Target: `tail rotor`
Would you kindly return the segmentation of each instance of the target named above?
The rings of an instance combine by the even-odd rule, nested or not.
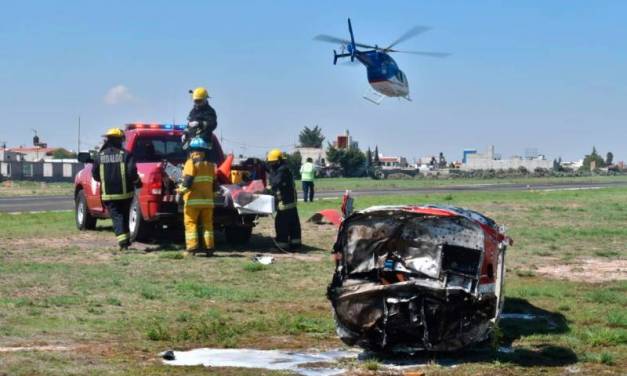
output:
[[[350,36],[350,40],[349,51],[351,56],[351,62],[354,62],[355,56],[356,47],[354,37],[354,35],[350,18],[348,18],[348,25]]]

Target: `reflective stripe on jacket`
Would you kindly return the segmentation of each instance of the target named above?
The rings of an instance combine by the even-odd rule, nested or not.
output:
[[[134,185],[139,179],[137,172],[136,166],[131,155],[125,151],[114,146],[105,145],[96,156],[92,169],[92,176],[96,181],[100,182],[101,198],[104,201],[108,201],[128,199],[132,198],[134,193]]]
[[[269,176],[269,184],[275,196],[278,210],[282,210],[287,206],[293,204],[295,208],[297,196],[293,176],[286,164],[282,164],[275,169],[271,169]]]
[[[213,193],[214,193],[213,187],[215,172],[215,165],[192,153],[185,163],[183,170],[183,185],[187,190],[183,197],[186,205],[202,208],[212,207],[214,203]]]

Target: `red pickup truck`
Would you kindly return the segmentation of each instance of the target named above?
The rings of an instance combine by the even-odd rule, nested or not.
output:
[[[133,155],[142,184],[141,188],[137,190],[131,206],[129,228],[132,241],[141,241],[149,239],[154,230],[158,228],[182,228],[182,209],[176,199],[176,183],[166,173],[166,164],[179,165],[183,164],[186,158],[186,153],[182,148],[181,137],[185,126],[168,124],[127,124],[125,132],[125,149]],[[109,214],[101,201],[100,184],[92,178],[91,168],[93,160],[90,153],[79,153],[79,161],[85,163],[84,168],[76,174],[74,192],[76,225],[79,230],[90,230],[95,228],[97,220],[108,218]],[[232,244],[245,244],[249,239],[259,214],[241,214],[223,198],[217,196],[214,212],[214,229],[224,230],[227,241]],[[220,166],[226,159],[218,140],[214,135],[213,150]],[[247,170],[246,166],[232,166],[236,170]]]

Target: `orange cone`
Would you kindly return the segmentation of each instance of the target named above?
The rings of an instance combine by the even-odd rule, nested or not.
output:
[[[217,173],[218,181],[222,184],[231,184],[231,169],[234,158],[233,154],[228,154],[226,158],[222,164],[218,167]]]

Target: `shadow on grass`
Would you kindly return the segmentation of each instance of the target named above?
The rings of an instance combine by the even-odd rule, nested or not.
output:
[[[239,245],[232,245],[227,242],[221,232],[216,234],[216,251],[222,253],[216,257],[247,257],[251,256],[237,252],[245,252],[249,253],[253,252],[257,254],[285,254],[287,253],[302,254],[323,250],[322,249],[304,244],[297,250],[285,252],[277,248],[272,238],[268,236],[264,236],[259,234],[253,234],[250,240],[247,244]]]
[[[518,298],[506,298],[503,311],[503,317],[513,317],[500,320],[499,326],[501,334],[500,343],[505,346],[511,346],[512,342],[521,338],[532,335],[555,334],[560,334],[568,332],[569,328],[566,319],[561,313],[551,312],[533,305],[524,299]],[[530,318],[521,318],[527,315]],[[519,318],[515,318],[518,314]]]
[[[510,347],[514,341],[530,335],[559,334],[568,332],[569,328],[566,319],[562,314],[548,311],[533,305],[526,300],[517,298],[509,298],[505,301],[504,316],[509,318],[500,321],[496,336],[493,341],[488,341],[466,349],[453,352],[419,352],[412,355],[405,354],[363,353],[360,359],[377,358],[382,364],[416,366],[432,363],[448,366],[466,363],[491,362],[507,363],[525,367],[560,367],[576,363],[578,359],[575,353],[569,348],[550,344],[543,344],[528,348]]]
[[[218,230],[214,232],[215,240],[215,251],[220,253],[211,257],[250,257],[250,255],[242,254],[241,252],[264,254],[282,254],[286,253],[277,249],[272,238],[258,234],[253,233],[249,241],[245,244],[230,244],[226,239],[223,231]],[[165,231],[156,230],[153,238],[144,244],[150,245],[143,252],[180,251],[185,249],[184,231],[177,229]],[[320,248],[304,245],[299,250],[293,252],[299,254],[322,250]]]

